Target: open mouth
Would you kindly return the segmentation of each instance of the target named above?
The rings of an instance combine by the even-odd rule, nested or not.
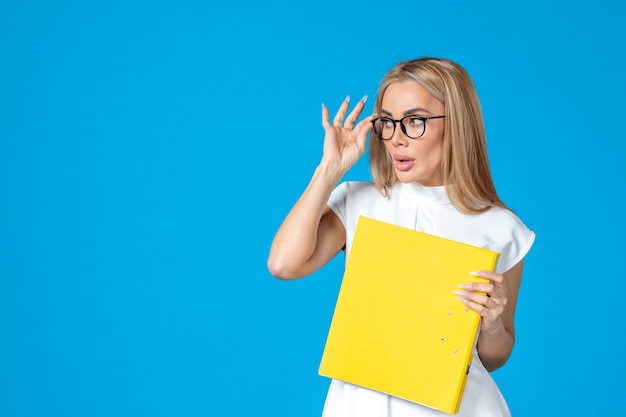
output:
[[[398,162],[410,162],[414,160],[414,159],[404,155],[395,155],[393,159]]]

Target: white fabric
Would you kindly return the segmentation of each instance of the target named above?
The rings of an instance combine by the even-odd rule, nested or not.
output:
[[[456,210],[447,197],[444,187],[426,187],[416,183],[404,184],[399,182],[389,192],[389,197],[383,197],[370,182],[343,182],[332,192],[328,204],[342,222],[346,230],[346,261],[349,255],[358,219],[361,215],[431,234],[499,252],[500,256],[495,270],[500,273],[506,272],[524,257],[534,242],[535,234],[527,228],[515,214],[503,208],[491,208],[487,212],[476,215],[467,215]],[[337,380],[331,381],[322,417],[441,417],[447,414],[404,400]],[[505,417],[510,415],[506,402],[493,380],[474,351],[473,359],[458,417]]]

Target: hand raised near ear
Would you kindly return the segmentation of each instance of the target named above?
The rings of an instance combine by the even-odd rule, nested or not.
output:
[[[349,107],[349,95],[342,103],[331,124],[328,108],[322,104],[322,123],[325,133],[322,162],[333,166],[342,175],[350,169],[365,152],[367,134],[371,128],[371,122],[372,116],[369,116],[357,123],[356,122],[361,113],[364,108],[367,96],[364,96],[355,106],[346,118]]]

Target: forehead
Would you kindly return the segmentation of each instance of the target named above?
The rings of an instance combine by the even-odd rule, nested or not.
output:
[[[427,91],[427,90],[415,81],[408,80],[395,82],[389,85],[386,89],[382,98],[382,109],[395,115],[396,113],[400,114],[412,109],[422,109],[431,112],[439,112],[444,110],[444,105]]]

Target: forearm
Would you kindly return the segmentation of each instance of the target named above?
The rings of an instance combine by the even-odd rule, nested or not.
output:
[[[298,278],[309,273],[312,267],[309,263],[316,251],[320,229],[320,222],[323,214],[327,209],[327,202],[333,189],[343,174],[322,162],[316,169],[306,189],[288,214],[278,230],[272,243],[268,260],[268,267],[273,276],[284,279],[291,279]]]
[[[478,353],[482,363],[488,371],[493,371],[504,365],[511,355],[515,340],[514,335],[504,327],[501,320],[498,320],[497,324],[493,322],[491,326],[481,327],[477,344]]]

